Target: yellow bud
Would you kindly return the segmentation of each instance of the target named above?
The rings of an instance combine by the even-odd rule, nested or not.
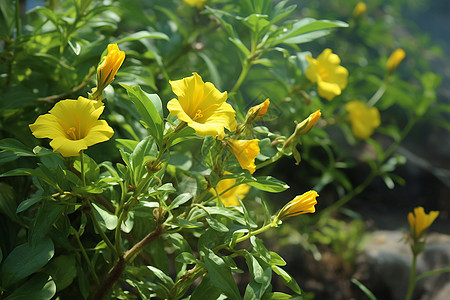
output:
[[[428,214],[425,213],[424,208],[419,206],[414,209],[414,213],[410,212],[408,215],[408,223],[409,221],[412,237],[415,239],[419,239],[423,234],[431,225],[438,216],[440,211],[432,211]]]
[[[363,2],[358,2],[355,7],[353,11],[353,17],[355,18],[359,18],[366,13],[367,7],[365,3]]]
[[[246,122],[244,123],[251,123],[256,122],[262,119],[266,114],[267,113],[270,102],[271,101],[267,98],[264,102],[258,105],[251,107],[248,112],[246,118]]]
[[[396,69],[401,62],[405,57],[406,54],[404,50],[400,48],[394,51],[388,59],[386,64],[386,68],[389,74],[390,73],[391,73],[396,70]]]
[[[108,44],[108,54],[104,57],[102,61],[97,68],[97,87],[96,94],[101,94],[102,91],[111,83],[115,76],[118,70],[122,64],[125,58],[125,52],[119,50],[117,44]]]
[[[290,217],[306,213],[315,213],[315,207],[314,207],[317,203],[316,197],[319,196],[317,192],[312,190],[297,196],[283,207],[278,214],[277,219],[280,220]]]

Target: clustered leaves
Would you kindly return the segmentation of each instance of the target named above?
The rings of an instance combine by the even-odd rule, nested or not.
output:
[[[369,176],[362,187],[353,187],[340,168],[347,167],[346,157],[341,158],[328,128],[336,125],[342,128],[350,144],[357,145],[354,136],[375,146],[378,158],[370,164],[373,174],[394,178],[391,173],[402,160],[383,150],[371,136],[384,130],[383,110],[389,107],[384,98],[405,54],[397,50],[380,70],[379,86],[369,89],[375,94],[365,102],[355,90],[348,58],[342,59],[329,48],[316,50],[318,38],[332,39],[332,30],[348,30],[345,22],[299,16],[298,7],[287,0],[274,2],[267,0],[217,1],[194,0],[149,2],[141,1],[49,1],[46,5],[21,14],[19,1],[0,1],[0,104],[0,178],[0,206],[2,234],[0,240],[0,296],[6,299],[24,296],[46,299],[70,297],[80,299],[218,299],[283,299],[303,295],[294,278],[282,268],[287,263],[257,235],[314,211],[319,192],[332,183],[347,196],[320,212],[327,218],[330,211],[337,210],[365,187],[376,175]],[[272,197],[267,193],[281,193],[290,187],[267,168],[285,156],[298,165],[304,158],[315,170],[299,180],[294,192],[300,194],[290,201],[283,196]],[[439,80],[430,75],[422,79],[429,95]],[[427,229],[416,211],[413,235]],[[424,100],[415,116],[423,116],[433,101],[432,97]],[[360,4],[352,13],[362,23],[367,7]],[[277,291],[275,276],[290,290],[291,295]],[[313,155],[319,146],[329,159]],[[306,166],[301,165],[294,171],[300,175]],[[410,128],[402,132],[403,138]]]

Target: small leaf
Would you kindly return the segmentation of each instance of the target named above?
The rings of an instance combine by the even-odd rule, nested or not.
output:
[[[276,193],[281,192],[289,188],[289,186],[285,183],[277,179],[270,176],[259,176],[259,177],[248,179],[247,179],[242,183],[246,183],[263,191],[271,192]]]
[[[162,119],[153,101],[161,101],[155,93],[151,98],[138,86],[130,86],[123,84],[119,84],[126,89],[129,97],[136,107],[137,111],[142,115],[143,120],[146,124],[150,133],[153,137],[160,148],[161,148],[162,144],[163,131],[164,127]]]
[[[177,208],[182,205],[188,201],[192,198],[192,194],[190,193],[185,193],[178,195],[170,204],[168,207],[168,210],[171,210]]]
[[[92,203],[93,209],[94,214],[103,230],[113,230],[116,228],[118,219],[116,218],[118,217],[112,214],[108,211],[94,203]]]
[[[51,275],[52,278],[55,282],[57,291],[63,290],[72,283],[75,278],[77,274],[76,265],[76,260],[74,255],[60,255],[49,262],[45,269],[45,272]]]
[[[115,42],[119,44],[126,42],[139,40],[148,38],[157,39],[163,39],[168,41],[170,40],[168,36],[166,34],[159,32],[140,31],[132,34],[127,35],[126,37]]]

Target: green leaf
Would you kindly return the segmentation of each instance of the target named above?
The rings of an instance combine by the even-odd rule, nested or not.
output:
[[[49,274],[56,283],[56,290],[59,291],[64,289],[72,283],[75,278],[77,274],[76,265],[76,260],[73,254],[67,255],[61,255],[51,260],[45,269],[45,273]]]
[[[164,272],[157,268],[152,266],[147,266],[147,267],[164,285],[165,286],[170,290],[173,287],[174,283],[171,277],[170,277],[164,273]]]
[[[154,143],[152,136],[147,136],[147,137],[137,144],[137,145],[130,157],[130,163],[133,171],[134,177],[134,185],[138,186],[144,175],[147,171],[145,166],[149,159],[149,157],[156,157],[157,153],[156,147]]]
[[[206,218],[206,220],[210,227],[216,231],[221,232],[227,232],[230,230],[226,226],[215,219],[213,218]]]
[[[99,177],[100,171],[100,170],[97,164],[94,160],[84,153],[83,152],[84,169],[86,182],[88,183],[97,181]],[[81,161],[80,157],[77,157],[74,162],[74,167],[77,171],[81,172]]]
[[[19,141],[15,139],[11,138],[8,138],[0,140],[0,149],[5,150],[11,151],[18,155],[19,156],[35,156],[35,155],[29,148]]]
[[[188,252],[182,252],[176,257],[175,261],[187,264],[194,264],[198,262],[198,261],[192,253]]]
[[[206,267],[212,283],[217,289],[222,291],[229,299],[241,299],[239,291],[232,275],[230,269],[221,257],[217,256],[213,251],[209,249],[205,249],[206,253],[204,258]]]
[[[36,245],[45,237],[52,227],[56,221],[61,215],[65,207],[61,205],[55,205],[47,201],[42,206],[39,210],[38,214],[30,230],[29,236],[29,240],[32,246]]]
[[[93,211],[99,223],[101,228],[105,231],[106,229],[110,230],[114,230],[116,228],[118,219],[116,215],[112,214],[108,211],[94,203],[92,203],[93,209]]]
[[[158,111],[157,107],[162,107],[160,98],[156,94],[150,95],[146,94],[139,86],[130,86],[123,84],[119,84],[126,89],[129,97],[136,107],[137,111],[141,114],[141,116],[148,127],[149,132],[153,137],[160,148],[162,147],[163,129],[164,124],[160,115]]]
[[[277,179],[270,176],[260,176],[258,177],[246,178],[243,183],[246,183],[260,190],[270,192],[276,193],[281,192],[289,188],[289,186],[285,183]]]
[[[12,220],[17,220],[18,218],[16,212],[16,202],[14,198],[13,188],[9,185],[5,183],[1,182],[0,183],[0,212],[4,214],[10,218]]]
[[[152,39],[163,39],[168,41],[170,40],[168,36],[166,34],[159,32],[140,31],[132,34],[128,34],[126,37],[121,39],[115,42],[118,44],[125,43],[123,42],[135,41],[143,39],[151,38]]]
[[[281,279],[285,285],[291,289],[291,290],[299,295],[301,295],[302,292],[296,281],[292,278],[293,277],[286,272],[286,271],[281,268],[277,266],[271,266],[273,271],[280,276]]]
[[[168,210],[171,210],[177,208],[182,205],[188,201],[192,198],[192,194],[190,193],[185,193],[178,195],[170,204],[168,207]]]
[[[39,168],[35,169],[17,168],[2,174],[0,174],[0,177],[19,176],[35,176],[41,179],[42,180],[55,188],[57,188],[57,186],[55,182],[51,179]]]
[[[169,224],[177,226],[183,228],[192,228],[203,227],[204,224],[201,222],[191,221],[181,218],[176,218],[169,222],[168,222]]]
[[[363,284],[359,281],[352,277],[351,282],[354,284],[371,300],[377,300],[376,296]]]
[[[26,210],[33,205],[45,199],[51,198],[48,196],[36,196],[25,200],[21,202],[17,208],[16,213],[18,213],[22,212]]]
[[[305,18],[301,20],[294,23],[291,28],[285,31],[274,39],[271,43],[271,47],[273,47],[281,43],[282,43],[291,38],[298,38],[297,42],[301,40],[299,36],[315,31],[327,29],[337,27],[348,27],[347,23],[340,21],[318,20],[311,18]]]
[[[29,243],[21,244],[12,250],[4,261],[1,270],[2,285],[7,288],[13,284],[37,271],[47,264],[47,262],[54,256],[54,248],[52,240],[47,237],[39,241],[33,248]]]
[[[50,300],[56,293],[56,286],[54,282],[51,277],[47,275],[42,273],[38,273],[29,280],[25,282],[22,286],[18,287],[13,293],[6,298],[3,299],[8,300],[28,300],[33,299],[46,300]]]
[[[294,296],[280,292],[276,292],[272,293],[268,293],[264,294],[263,298],[261,299],[266,300],[289,300],[287,299],[294,300],[303,300],[303,297],[299,296]]]
[[[201,150],[202,156],[206,164],[209,168],[214,169],[221,150],[220,149],[219,145],[221,142],[217,140],[212,136],[206,136],[206,137],[203,142]]]
[[[221,294],[216,286],[211,282],[210,275],[206,275],[195,289],[189,299],[192,300],[197,300],[214,299],[218,299]]]
[[[240,18],[244,25],[245,25],[252,30],[255,34],[260,35],[265,28],[270,25],[270,22],[267,20],[268,16],[266,15],[256,14],[252,14],[244,18]]]

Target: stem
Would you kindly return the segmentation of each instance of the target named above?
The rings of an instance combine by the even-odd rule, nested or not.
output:
[[[80,152],[80,157],[81,171],[80,169],[81,175],[82,185],[83,187],[86,186],[85,174],[84,161],[84,154],[82,149]]]
[[[277,154],[271,158],[267,160],[256,165],[256,169],[259,169],[266,166],[271,164],[275,162],[280,159],[283,155],[279,152],[277,152]]]
[[[90,71],[88,75],[86,75],[81,84],[78,85],[68,92],[66,92],[59,94],[46,97],[43,97],[37,98],[37,101],[51,103],[53,103],[61,99],[67,98],[69,96],[78,92],[86,86],[91,76],[95,73],[96,70],[93,66]]]
[[[75,236],[77,243],[88,266],[89,270],[94,278],[97,284],[100,282],[96,274],[92,264],[80,240],[80,238],[77,231],[72,227],[71,228],[71,233]]]
[[[368,102],[367,104],[369,107],[373,107],[381,98],[384,94],[386,90],[386,84],[384,81],[382,84],[375,93],[372,97]]]
[[[15,2],[15,17],[16,35],[16,40],[17,40],[21,33],[21,28],[20,11],[20,2],[21,1],[17,0]]]
[[[115,248],[111,242],[102,229],[95,215],[92,210],[92,207],[89,202],[90,209],[89,211],[89,215],[94,225],[94,226],[99,233],[102,238],[108,247],[111,253],[111,257],[117,257],[118,254],[117,253]]]
[[[278,225],[276,224],[277,220],[275,220],[270,223],[254,231],[252,231],[245,235],[237,239],[236,240],[235,244],[239,243],[251,237],[259,234],[273,227],[277,227]],[[217,251],[218,251],[227,247],[228,247],[229,243],[225,243],[218,246],[213,249],[213,252],[217,253]]]
[[[115,265],[108,274],[106,278],[102,283],[96,293],[93,299],[97,299],[100,300],[105,298],[109,291],[114,285],[116,281],[120,278],[125,269],[127,261],[128,262],[137,254],[142,250],[144,246],[154,241],[164,232],[162,226],[157,225],[157,228],[153,232],[149,233],[146,237],[136,244],[129,250],[119,257]]]
[[[416,277],[416,266],[417,254],[415,253],[413,253],[413,258],[411,268],[409,281],[409,285],[407,293],[405,300],[410,300],[412,296],[415,285],[417,280]]]
[[[245,78],[247,74],[250,69],[251,65],[250,61],[248,58],[243,62],[242,69],[242,70],[239,77],[234,86],[231,90],[230,93],[231,94],[235,93],[240,87],[245,79]]]

